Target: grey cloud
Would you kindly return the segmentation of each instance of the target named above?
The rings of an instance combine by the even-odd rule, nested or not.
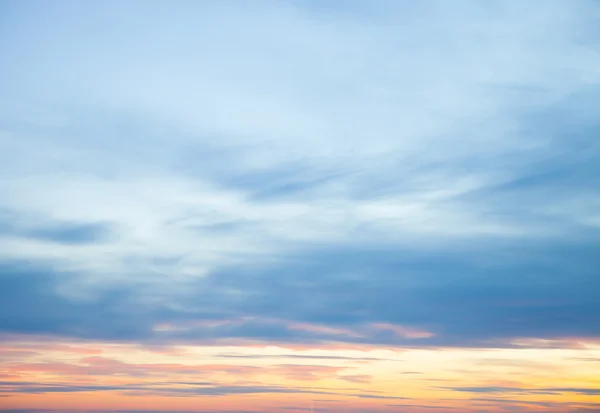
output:
[[[217,271],[202,279],[187,281],[187,288],[166,295],[162,305],[144,303],[145,294],[158,292],[162,282],[141,287],[124,284],[98,293],[90,300],[72,300],[58,293],[59,286],[75,275],[55,274],[50,270],[21,264],[3,265],[0,278],[2,301],[0,305],[3,314],[11,314],[0,319],[0,330],[7,332],[22,332],[64,335],[75,337],[141,341],[149,343],[206,342],[230,339],[286,343],[313,343],[336,342],[409,346],[510,346],[509,341],[519,338],[599,337],[600,333],[596,315],[600,313],[599,301],[600,282],[594,273],[598,261],[594,246],[564,244],[534,245],[505,243],[470,247],[464,251],[441,251],[435,255],[407,250],[379,250],[342,247],[335,249],[324,249],[286,258],[276,265],[257,268],[233,267]],[[430,331],[435,335],[431,337],[402,338],[384,330],[369,330],[368,334],[360,335],[372,323],[383,323]],[[293,328],[295,322],[340,330],[306,330]],[[152,327],[158,324],[170,324],[177,328],[171,331],[156,332]],[[214,325],[193,324],[203,321],[221,321]],[[176,301],[181,311],[170,305]]]
[[[54,221],[47,222],[43,221],[35,225],[23,225],[18,223],[23,222],[23,217],[15,211],[0,210],[0,236],[12,236],[35,239],[37,240],[72,245],[97,243],[110,240],[113,233],[113,229],[111,225],[107,223],[81,223]]]
[[[130,395],[142,395],[150,392],[154,395],[171,396],[176,397],[200,395],[209,396],[241,395],[246,394],[299,394],[332,395],[361,398],[386,399],[402,399],[401,397],[387,396],[365,393],[340,393],[310,388],[276,386],[246,385],[219,385],[202,382],[179,382],[144,384],[130,384],[117,386],[101,385],[75,385],[63,383],[37,383],[24,381],[0,382],[0,393],[12,393],[16,391],[20,393],[31,394],[66,393],[115,391]]]
[[[297,354],[271,355],[254,355],[232,354],[220,354],[216,356],[220,358],[224,358],[257,359],[272,359],[276,358],[303,359],[328,360],[360,361],[393,361],[393,359],[382,358],[368,357],[360,357],[330,356],[307,355]]]
[[[136,311],[135,305],[127,300],[132,297],[132,291],[121,287],[98,293],[90,300],[79,300],[66,297],[59,292],[59,288],[65,283],[73,280],[76,276],[72,274],[60,274],[47,267],[42,267],[20,262],[12,262],[0,264],[0,331],[7,333],[22,333],[60,335],[84,338],[101,338],[121,340],[148,338],[148,321]]]
[[[564,393],[570,393],[582,395],[600,395],[600,389],[590,388],[561,388],[557,387],[545,388],[528,388],[506,387],[482,386],[477,386],[473,387],[445,387],[443,388],[455,391],[473,393],[492,393],[505,394],[503,393],[512,394],[544,394],[548,395]]]

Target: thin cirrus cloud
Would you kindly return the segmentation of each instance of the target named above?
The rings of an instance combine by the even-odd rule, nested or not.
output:
[[[597,276],[600,221],[600,121],[600,6],[593,0],[409,2],[274,1],[172,2],[45,2],[6,1],[0,7],[0,89],[0,333],[4,338],[34,337],[48,347],[57,340],[165,348],[181,346],[278,346],[290,349],[469,349],[586,348],[600,339],[600,280]],[[453,386],[447,391],[477,393],[523,387],[485,382]],[[287,361],[354,362],[347,354],[289,354]],[[217,359],[267,362],[271,355],[224,352]],[[370,382],[373,372],[344,372],[346,384]],[[311,374],[285,364],[290,380],[314,378]],[[12,349],[11,361],[32,356],[24,349]],[[388,357],[363,355],[362,362],[376,363]],[[539,389],[586,389],[552,384]],[[88,384],[69,384],[64,389],[89,389]]]

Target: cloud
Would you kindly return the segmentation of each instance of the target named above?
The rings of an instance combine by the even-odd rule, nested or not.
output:
[[[367,393],[345,393],[337,391],[329,391],[311,388],[277,386],[261,385],[220,385],[202,382],[143,383],[129,383],[125,385],[102,385],[98,384],[88,385],[80,385],[61,383],[42,383],[23,381],[0,382],[0,393],[44,394],[53,393],[105,392],[118,392],[122,394],[135,396],[149,394],[158,396],[179,397],[203,395],[204,396],[216,396],[262,394],[301,394],[324,395],[334,395],[347,398],[374,399],[406,399],[402,397],[380,395]]]
[[[76,377],[87,377],[92,373],[97,377],[110,377],[116,375],[123,377],[148,378],[160,378],[164,380],[168,377],[193,377],[200,374],[204,377],[224,376],[230,380],[243,378],[254,378],[261,375],[275,376],[284,381],[313,381],[325,378],[337,378],[349,382],[364,383],[369,381],[369,375],[344,375],[340,374],[348,369],[347,365],[340,367],[334,366],[296,364],[280,364],[265,366],[205,363],[201,364],[163,363],[129,363],[110,358],[94,356],[81,359],[77,363],[55,362],[14,362],[6,364],[5,369],[8,374],[18,377],[29,374],[40,374],[67,379],[72,379]],[[184,384],[180,378],[177,383]],[[196,386],[204,383],[194,382]],[[210,385],[209,381],[203,384]]]
[[[13,314],[0,324],[4,332],[60,335],[74,337],[176,344],[186,342],[260,341],[278,343],[328,343],[381,344],[393,346],[544,346],[544,340],[597,338],[600,333],[594,315],[598,313],[598,287],[593,272],[597,259],[592,247],[550,244],[546,247],[496,244],[456,251],[424,252],[420,256],[414,252],[350,249],[344,246],[334,250],[308,251],[271,265],[254,268],[232,267],[210,274],[204,278],[181,281],[183,289],[161,290],[163,281],[150,278],[146,282],[96,288],[93,293],[79,283],[75,274],[54,273],[47,268],[24,267],[20,264],[5,265],[0,280],[3,284],[2,314]],[[82,296],[71,296],[70,291],[89,291]],[[442,273],[445,284],[438,284]]]
[[[144,271],[178,274],[203,274],[218,264],[272,257],[297,244],[339,242],[358,235],[368,244],[383,237],[395,242],[430,243],[432,238],[566,235],[575,219],[595,228],[593,199],[563,200],[555,195],[554,211],[540,211],[546,196],[482,195],[488,187],[509,185],[563,163],[586,157],[590,170],[582,173],[587,180],[594,176],[592,151],[597,145],[589,133],[578,133],[577,144],[572,144],[571,129],[593,128],[597,89],[596,56],[576,34],[591,30],[594,2],[509,5],[499,2],[485,6],[469,1],[450,7],[434,1],[418,6],[385,4],[359,15],[339,3],[330,10],[294,2],[280,3],[262,2],[251,8],[192,5],[177,7],[131,3],[125,6],[109,1],[100,6],[47,6],[34,10],[12,6],[11,23],[5,27],[14,40],[1,50],[12,64],[4,69],[7,94],[3,147],[5,155],[1,193],[11,211],[42,215],[51,220],[112,223],[120,235],[104,248],[83,249],[74,257],[69,248],[26,240],[7,239],[4,246],[12,258],[51,258],[91,270],[107,271],[106,254],[112,257],[109,269],[133,274]],[[21,27],[32,36],[19,36],[14,27]],[[196,246],[211,243],[210,251]],[[172,263],[165,268],[157,257]]]
[[[415,404],[402,404],[394,403],[392,404],[388,404],[385,406],[394,407],[410,408],[425,409],[442,409],[446,411],[450,411],[457,410],[450,407],[440,406],[431,405]]]
[[[99,336],[116,339],[141,338],[145,335],[143,323],[137,320],[136,311],[132,304],[128,303],[123,289],[110,289],[90,299],[75,299],[63,296],[59,291],[63,281],[70,277],[66,274],[57,274],[48,268],[40,269],[33,268],[29,265],[20,263],[4,263],[0,271],[1,303],[0,331],[12,333],[44,334],[88,338]],[[123,315],[122,310],[130,315],[118,322],[114,321]],[[131,291],[126,291],[127,296],[131,297]]]
[[[358,361],[389,361],[393,359],[370,357],[351,357],[331,355],[322,355],[324,356],[317,355],[295,354],[275,355],[266,355],[232,354],[219,354],[215,357],[221,358],[244,359],[272,359],[284,357],[290,359],[326,360]]]
[[[27,7],[11,2],[0,32],[12,41],[0,45],[7,62],[0,70],[0,243],[0,328],[1,332],[162,344],[248,342],[324,345],[511,347],[541,345],[530,340],[598,340],[599,287],[596,273],[600,223],[598,142],[600,95],[600,57],[597,53],[597,2],[557,0],[519,4],[496,1],[484,4],[466,0],[448,4],[440,2],[358,4],[260,1],[252,6],[180,3],[176,6],[141,2],[89,4],[59,3]]]
[[[404,400],[409,399],[411,398],[403,397],[392,396],[374,395],[362,395],[358,397],[360,398],[367,399],[391,399]]]
[[[369,383],[372,381],[373,377],[369,375],[359,374],[355,374],[351,375],[345,375],[338,377],[342,380],[352,383],[359,383],[357,384],[363,383],[361,384]]]
[[[565,407],[573,411],[579,411],[578,408],[579,407],[596,408],[599,406],[597,403],[570,403],[537,401],[515,400],[508,399],[502,398],[486,398],[477,397],[470,400],[477,401],[489,402],[495,404],[508,404],[530,406],[550,407],[561,408]],[[577,405],[578,407],[574,406]]]
[[[82,245],[99,243],[103,241],[110,241],[111,229],[109,225],[101,224],[85,223],[81,224],[66,222],[39,222],[39,218],[33,217],[27,217],[27,219],[15,213],[3,213],[0,210],[0,235],[37,240],[37,241],[70,245]],[[25,225],[19,225],[19,221],[25,221]]]
[[[151,394],[178,397],[176,396],[195,395],[218,396],[241,394],[286,393],[334,394],[333,393],[314,391],[316,390],[305,390],[298,388],[289,388],[277,386],[252,386],[214,385],[202,382],[196,383],[177,383],[168,386],[142,383],[138,384],[131,383],[126,385],[78,385],[58,383],[50,383],[42,384],[33,382],[19,381],[13,382],[0,382],[0,392],[11,393],[16,391],[28,394],[63,393],[92,392],[115,391],[128,394],[152,392]]]
[[[533,389],[527,388],[499,387],[478,386],[476,387],[448,387],[446,388],[454,391],[474,393],[504,393],[527,394],[552,394],[571,393],[581,395],[596,395],[600,394],[600,389],[594,388],[567,388],[569,387],[562,388],[558,387],[544,388],[537,388]]]
[[[94,410],[86,409],[85,411],[81,410],[70,410],[66,411],[64,410],[42,409],[0,409],[0,412],[5,413],[52,413],[56,412],[69,413],[103,413],[108,411],[106,410]],[[139,409],[135,410],[115,410],[114,413],[178,413],[177,411],[169,410],[170,411],[150,410],[143,410]],[[242,411],[244,410],[228,411],[220,410],[219,413],[223,412],[226,413],[255,413],[255,411]],[[197,412],[190,412],[193,413],[212,413],[207,411],[199,411]],[[187,411],[185,412],[191,413]]]

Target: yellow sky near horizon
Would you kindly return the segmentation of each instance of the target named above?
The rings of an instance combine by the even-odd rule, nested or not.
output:
[[[278,411],[305,406],[316,399],[320,408],[326,411],[393,411],[398,408],[418,412],[444,407],[448,411],[476,411],[481,407],[494,412],[510,407],[520,411],[549,411],[600,406],[600,344],[588,342],[555,343],[559,348],[476,349],[462,348],[381,349],[375,348],[350,349],[328,348],[298,349],[274,346],[204,346],[146,347],[138,345],[93,342],[42,342],[22,340],[6,343],[1,349],[0,366],[3,384],[3,405],[7,408],[48,409],[81,411],[98,410],[123,410],[240,411]]]

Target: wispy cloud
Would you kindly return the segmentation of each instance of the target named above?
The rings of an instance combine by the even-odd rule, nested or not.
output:
[[[77,261],[79,266],[106,268],[106,255],[119,272],[207,273],[214,266],[281,254],[300,243],[338,243],[359,236],[363,242],[426,242],[441,237],[568,237],[574,225],[595,228],[594,195],[582,188],[567,200],[556,193],[549,208],[547,195],[557,184],[540,182],[521,197],[518,182],[562,170],[565,180],[585,181],[595,176],[591,155],[598,147],[591,135],[580,133],[574,144],[571,129],[595,128],[594,106],[597,101],[599,57],[585,44],[596,8],[592,2],[551,1],[540,5],[479,4],[467,1],[450,7],[434,1],[420,7],[389,3],[376,20],[347,11],[344,16],[300,4],[262,2],[254,7],[203,5],[168,7],[162,4],[83,6],[64,3],[30,10],[13,5],[6,31],[31,28],[31,36],[12,35],[13,41],[1,47],[11,64],[4,68],[7,98],[4,104],[4,181],[1,191],[6,210],[38,215],[40,219],[114,223],[120,236],[102,247],[93,246],[73,256],[69,247],[22,237],[5,239],[5,249],[10,256]],[[156,257],[172,260],[168,269],[154,262]],[[575,159],[587,160],[590,170],[583,171]]]
[[[0,90],[0,333],[49,340],[85,340],[164,348],[177,345],[390,348],[518,349],[585,346],[600,341],[600,281],[597,274],[600,239],[600,121],[600,6],[594,0],[476,1],[305,1],[141,2],[41,2],[5,1],[0,7]],[[356,384],[371,380],[373,372],[287,369],[290,378],[336,375]],[[298,354],[287,359],[300,362],[354,363],[353,357]],[[264,363],[275,351],[242,355],[238,358]],[[10,361],[34,356],[27,349],[11,348]],[[514,387],[461,384],[457,390]],[[233,362],[236,353],[223,350],[218,358]],[[364,362],[378,363],[387,357],[365,356]]]

